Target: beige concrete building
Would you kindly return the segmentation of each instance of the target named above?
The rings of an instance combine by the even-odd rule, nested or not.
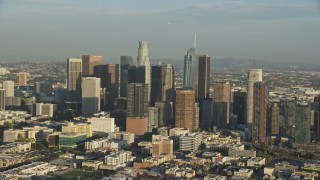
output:
[[[89,119],[88,118],[88,122],[90,122],[92,126],[92,129],[93,133],[99,135],[99,134],[103,134],[115,132],[115,128],[116,128],[115,124],[115,120],[114,118],[106,117],[94,117]]]
[[[28,77],[28,73],[26,72],[19,72],[18,74],[18,78],[19,86],[27,86]]]
[[[243,168],[241,169],[240,169],[236,171],[234,171],[234,176],[246,178],[250,178],[253,173],[253,170],[249,169],[245,169]]]
[[[163,139],[161,140],[153,141],[152,144],[152,155],[153,157],[160,156],[173,156],[173,140],[169,139]]]
[[[63,125],[62,126],[62,133],[82,133],[86,134],[86,137],[91,137],[92,135],[92,125],[90,124],[83,123],[79,124],[75,124],[71,122],[67,123]]]
[[[28,139],[29,141],[33,143],[36,142],[43,142],[49,135],[53,133],[53,129],[45,127],[35,126],[33,127],[24,127],[21,129],[8,129],[4,131],[3,136],[3,142],[14,142],[20,138]]]
[[[184,136],[189,133],[189,130],[186,128],[173,128],[169,130],[169,136]]]
[[[6,91],[6,97],[13,97],[14,95],[14,82],[12,81],[4,81],[3,84],[3,89],[7,90]]]
[[[100,78],[90,77],[84,77],[86,78],[82,78],[82,113],[85,114],[94,114],[99,112],[100,110]]]

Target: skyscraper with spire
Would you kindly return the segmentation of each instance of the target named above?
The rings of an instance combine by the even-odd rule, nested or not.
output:
[[[148,45],[147,41],[139,41],[139,46],[138,50],[137,63],[138,67],[144,67],[145,69],[145,84],[147,84],[149,89],[148,93],[148,101],[150,101],[151,83],[151,70],[149,58],[149,52]]]
[[[195,48],[196,44],[196,37],[195,35],[194,46],[194,47],[189,49],[187,52],[187,53],[184,58],[184,69],[183,84],[183,88],[192,89],[196,91],[196,95],[197,94],[198,86],[198,58],[196,54]]]

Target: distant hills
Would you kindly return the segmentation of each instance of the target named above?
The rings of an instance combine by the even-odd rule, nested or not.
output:
[[[320,64],[310,64],[303,62],[292,62],[264,60],[241,59],[229,58],[225,58],[223,59],[213,59],[211,62],[211,67],[214,73],[215,72],[229,71],[240,72],[247,71],[248,69],[257,68],[261,68],[267,70],[276,70],[309,71],[316,71],[320,72]],[[0,63],[4,63],[27,62],[39,63],[52,62],[66,62],[67,57],[43,56],[16,56],[18,57],[10,56],[0,56]],[[183,58],[180,59],[165,58],[161,59],[150,59],[152,65],[156,65],[161,61],[169,63],[175,66],[175,68],[182,70],[183,68]],[[104,62],[106,63],[119,63],[120,57],[118,58],[109,58],[112,59]]]

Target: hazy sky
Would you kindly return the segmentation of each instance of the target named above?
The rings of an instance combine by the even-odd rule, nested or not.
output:
[[[139,39],[149,41],[150,58],[167,58],[182,59],[188,48],[192,47],[194,34],[197,33],[197,52],[201,54],[205,53],[217,58],[251,58],[284,61],[297,61],[315,63],[320,63],[320,1],[312,0],[267,0],[263,1],[251,0],[105,0],[0,0],[0,56],[12,55],[17,56],[42,56],[77,57],[83,54],[102,54],[106,60],[117,58],[121,55],[131,55],[136,58]]]

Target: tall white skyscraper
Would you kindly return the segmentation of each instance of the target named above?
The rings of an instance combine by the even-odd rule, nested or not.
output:
[[[148,95],[148,101],[150,101],[151,83],[151,70],[149,58],[149,52],[148,45],[147,41],[139,41],[139,45],[138,52],[137,61],[138,67],[145,67],[145,84],[148,84],[149,88]]]
[[[262,69],[250,69],[252,70],[248,70],[248,74],[247,91],[247,126],[249,130],[249,132],[251,133],[252,128],[252,124],[254,111],[254,83],[263,81],[263,76]],[[251,134],[249,136],[250,138]]]
[[[14,95],[14,82],[12,81],[4,81],[3,84],[3,89],[7,90],[6,91],[6,97],[13,97]]]
[[[85,77],[87,78],[82,78],[82,113],[85,114],[94,114],[99,112],[100,110],[100,78],[90,77]]]

